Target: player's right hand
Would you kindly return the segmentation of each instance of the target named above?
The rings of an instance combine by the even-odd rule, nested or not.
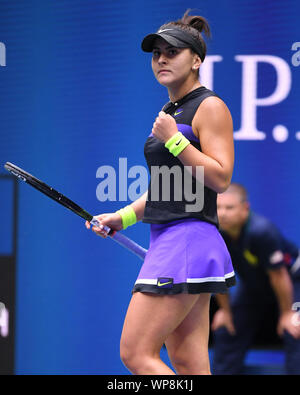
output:
[[[291,310],[292,311],[287,311],[281,314],[279,318],[277,329],[277,332],[279,336],[283,336],[284,332],[285,331],[286,331],[292,336],[296,339],[300,339],[300,322],[299,313]]]
[[[123,229],[122,220],[120,214],[116,213],[108,213],[104,214],[101,214],[93,218],[97,219],[100,224],[99,228],[96,226],[92,226],[92,230],[98,235],[104,238],[108,236],[107,232],[103,229],[105,225],[106,226],[107,226],[114,231],[118,231]],[[91,226],[90,222],[86,221],[85,224],[86,228],[90,230]]]

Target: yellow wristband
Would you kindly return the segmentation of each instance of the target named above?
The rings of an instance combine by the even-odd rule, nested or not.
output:
[[[181,132],[178,131],[178,132],[171,137],[165,144],[165,146],[168,150],[170,148],[173,143],[179,140],[183,136]]]
[[[123,230],[124,229],[128,228],[127,227],[132,225],[136,223],[137,221],[136,215],[134,209],[130,206],[129,205],[125,207],[115,212],[121,215],[122,221]]]
[[[168,151],[171,153],[176,157],[190,144],[190,141],[180,132],[178,132],[168,140],[165,144],[165,147],[170,150]]]

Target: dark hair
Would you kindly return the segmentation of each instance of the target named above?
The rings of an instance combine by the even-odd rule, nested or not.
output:
[[[172,26],[176,26],[192,35],[195,39],[200,41],[203,48],[204,58],[203,56],[203,61],[206,55],[207,47],[205,42],[201,33],[203,32],[209,38],[211,37],[211,33],[210,28],[208,22],[204,17],[196,15],[189,15],[191,10],[189,8],[184,14],[182,18],[176,21],[166,23],[162,25],[160,29],[164,29]]]

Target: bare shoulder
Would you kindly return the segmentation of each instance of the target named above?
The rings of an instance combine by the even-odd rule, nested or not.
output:
[[[230,116],[230,112],[227,106],[223,100],[216,96],[210,96],[203,100],[203,101],[199,106],[197,110],[196,115],[199,113],[207,112],[212,113],[216,113],[216,112],[221,114],[224,113],[228,113]]]
[[[197,110],[193,119],[192,126],[193,130],[197,133],[194,133],[199,136],[200,130],[204,128],[215,129],[219,129],[220,131],[220,127],[232,130],[232,119],[231,114],[227,106],[223,100],[215,96],[211,96],[203,100],[203,101],[199,106]]]

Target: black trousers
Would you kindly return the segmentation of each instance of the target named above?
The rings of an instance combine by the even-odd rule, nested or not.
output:
[[[237,335],[231,336],[225,328],[221,328],[214,333],[213,338],[213,350],[212,373],[219,375],[231,375],[242,374],[244,363],[246,353],[253,344],[255,338],[260,331],[265,331],[266,339],[271,331],[275,332],[277,323],[274,319],[274,312],[277,308],[276,300],[257,299],[252,297],[240,284],[239,289],[234,295],[231,302],[234,323]],[[283,346],[285,353],[285,366],[286,374],[291,374],[300,375],[300,339],[295,339],[287,333],[284,333],[283,340]],[[299,279],[294,282],[294,302],[300,305],[300,281]],[[300,323],[300,314],[297,321]]]

